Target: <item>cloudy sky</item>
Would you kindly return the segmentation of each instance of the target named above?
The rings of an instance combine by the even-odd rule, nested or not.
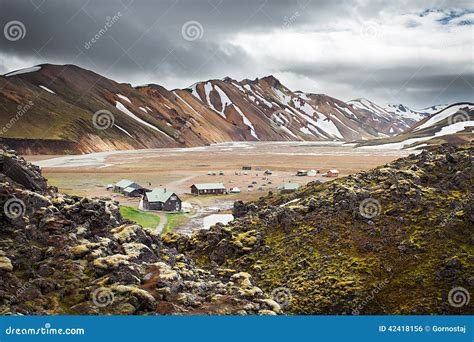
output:
[[[0,74],[41,63],[74,64],[87,68],[118,81],[136,84],[157,83],[169,88],[183,88],[197,81],[228,76],[237,79],[254,78],[272,74],[291,89],[326,94],[345,100],[364,97],[383,103],[402,103],[417,108],[458,101],[474,101],[474,1],[390,1],[246,0],[88,0],[0,0],[0,24],[4,31],[0,39]]]

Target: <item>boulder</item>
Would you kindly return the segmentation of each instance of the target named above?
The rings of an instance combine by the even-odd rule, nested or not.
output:
[[[4,256],[1,256],[0,259],[0,271],[4,271],[9,272],[13,271],[13,266],[11,261],[8,257]]]

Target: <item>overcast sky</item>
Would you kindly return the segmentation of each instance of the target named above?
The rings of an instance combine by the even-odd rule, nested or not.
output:
[[[272,74],[291,89],[326,94],[345,100],[362,97],[383,103],[402,103],[417,108],[458,101],[474,101],[474,1],[401,1],[233,0],[106,0],[96,1],[74,0],[0,0],[0,23],[3,33],[0,39],[0,74],[41,63],[76,64],[118,81],[135,85],[156,83],[169,88],[184,88],[197,81],[229,76],[236,79],[263,77]]]

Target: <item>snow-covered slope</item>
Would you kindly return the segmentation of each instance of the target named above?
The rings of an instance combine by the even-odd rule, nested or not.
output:
[[[437,144],[446,142],[467,143],[474,140],[474,103],[459,103],[450,105],[430,116],[425,118],[403,133],[391,138],[381,139],[361,144],[362,148],[385,148],[392,149],[413,148],[429,144]]]
[[[422,129],[427,128],[434,126],[444,120],[450,118],[451,120],[446,123],[450,124],[461,121],[469,121],[469,111],[472,110],[472,105],[467,104],[463,103],[464,104],[455,104],[451,106],[448,106],[444,109],[432,115],[426,120],[419,122],[413,129],[414,131],[418,131]]]
[[[418,121],[423,119],[424,118],[429,115],[428,113],[424,113],[412,110],[406,106],[402,104],[389,104],[383,107],[388,112],[392,114],[395,114],[397,117],[412,120]]]
[[[207,107],[232,124],[246,130],[246,138],[252,140],[259,140],[263,137],[274,140],[335,140],[346,141],[373,138],[383,136],[377,131],[359,121],[357,113],[353,108],[342,101],[327,96],[300,92],[294,92],[282,85],[273,75],[259,79],[238,81],[228,78],[197,83],[189,87],[188,91],[195,97],[204,103]]]
[[[416,110],[418,112],[424,114],[431,115],[440,111],[444,109],[450,105],[448,104],[438,104],[440,105],[436,105],[429,107],[425,108]]]
[[[367,99],[361,98],[346,102],[359,111],[361,120],[365,123],[373,126],[378,130],[390,136],[393,136],[401,133],[407,130],[421,120],[429,115],[428,109],[421,111],[415,111],[402,104],[397,104],[379,105]],[[434,108],[438,106],[434,106],[429,108]]]

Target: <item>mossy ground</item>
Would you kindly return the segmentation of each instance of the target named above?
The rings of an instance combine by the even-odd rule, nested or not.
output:
[[[190,217],[183,213],[167,213],[166,216],[167,221],[161,233],[162,235],[173,231],[174,228],[187,221]]]
[[[120,212],[123,217],[128,220],[133,221],[139,224],[144,228],[152,229],[154,230],[158,226],[160,222],[160,218],[158,215],[147,212],[141,211],[132,207],[126,206],[120,206]]]
[[[252,274],[259,286],[269,293],[280,287],[286,287],[291,294],[290,305],[285,309],[290,314],[457,314],[473,312],[472,306],[457,308],[449,305],[447,298],[449,291],[456,286],[468,288],[474,279],[473,257],[474,253],[474,234],[468,210],[474,188],[473,147],[455,150],[451,149],[409,157],[370,171],[320,184],[311,184],[290,195],[274,194],[254,203],[259,209],[235,221],[228,227],[214,227],[208,232],[195,234],[185,247],[195,253],[198,264],[210,266],[217,263],[221,266],[247,271]],[[379,213],[371,219],[361,216],[359,206],[363,199],[373,198],[380,204]]]

